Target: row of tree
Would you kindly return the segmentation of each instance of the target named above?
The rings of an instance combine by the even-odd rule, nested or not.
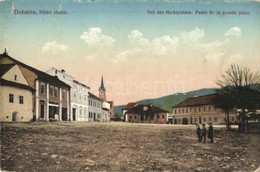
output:
[[[226,118],[227,128],[230,129],[229,114],[232,111],[236,109],[239,113],[239,131],[246,132],[246,123],[248,119],[248,115],[249,113],[256,118],[260,118],[256,110],[260,108],[260,75],[257,71],[256,73],[251,72],[249,68],[245,67],[241,67],[233,64],[222,76],[222,79],[217,81],[217,85],[221,88],[217,90],[217,95],[214,101],[215,107],[222,109],[226,113]]]

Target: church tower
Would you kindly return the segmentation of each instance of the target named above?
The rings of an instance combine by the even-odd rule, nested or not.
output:
[[[103,75],[101,79],[101,84],[99,88],[99,98],[104,101],[106,101],[106,90],[104,86]]]

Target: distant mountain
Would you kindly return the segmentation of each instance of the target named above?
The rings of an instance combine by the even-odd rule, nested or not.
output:
[[[200,96],[205,95],[212,94],[216,92],[216,89],[214,88],[203,88],[205,89],[201,89],[193,91],[192,91],[185,93],[178,93],[153,99],[146,99],[137,101],[137,103],[142,104],[152,104],[163,109],[169,111],[171,114],[172,112],[172,106],[173,106],[190,97],[194,97],[196,95]],[[122,110],[125,105],[117,105],[119,106],[115,106],[115,112],[116,118],[120,118],[123,114],[122,115]]]

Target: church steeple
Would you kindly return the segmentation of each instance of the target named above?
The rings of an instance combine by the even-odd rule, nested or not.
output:
[[[104,85],[103,75],[101,79],[101,84],[99,88],[99,98],[104,101],[106,101],[106,89]]]

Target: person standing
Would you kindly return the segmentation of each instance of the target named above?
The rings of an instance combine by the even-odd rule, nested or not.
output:
[[[213,128],[212,123],[209,123],[208,132],[208,138],[210,139],[210,143],[213,143]]]
[[[198,141],[201,142],[201,129],[199,124],[197,124],[197,129],[196,134],[197,132]]]
[[[207,130],[204,123],[203,125],[202,123],[201,137],[201,142],[203,138],[204,143],[206,143],[206,140]]]

